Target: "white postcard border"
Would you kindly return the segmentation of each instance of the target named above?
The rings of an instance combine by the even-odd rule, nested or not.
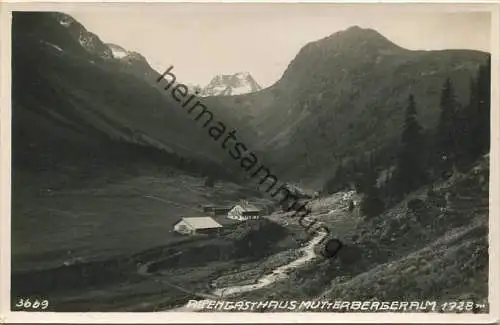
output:
[[[35,11],[56,10],[63,11],[66,7],[81,6],[111,5],[112,0],[96,1],[75,0],[71,2],[65,1],[54,1],[50,3],[42,1],[32,1],[12,0],[0,3],[0,50],[0,97],[1,101],[0,112],[0,152],[1,162],[0,179],[1,183],[0,198],[1,219],[0,226],[0,323],[121,323],[125,324],[138,323],[361,323],[381,322],[386,323],[490,323],[499,322],[500,290],[499,268],[500,226],[499,218],[500,206],[500,171],[499,167],[500,131],[499,97],[500,45],[499,37],[500,31],[500,2],[495,0],[479,1],[380,1],[299,1],[303,3],[334,3],[353,6],[373,4],[386,7],[413,10],[474,11],[482,10],[491,11],[491,40],[492,76],[490,178],[489,240],[490,245],[489,258],[489,292],[490,314],[445,314],[423,313],[202,313],[162,312],[140,313],[93,313],[19,312],[10,312],[10,204],[11,186],[10,161],[11,101],[10,94],[11,72],[10,64],[11,60],[11,10],[31,10]],[[219,3],[274,3],[269,1],[255,0],[253,1],[217,1]],[[210,1],[196,0],[194,1],[177,1],[174,3],[214,3]],[[149,0],[141,3],[173,3],[159,0]],[[121,0],[129,5],[139,5],[136,1]],[[279,3],[297,3],[297,1],[284,0]]]

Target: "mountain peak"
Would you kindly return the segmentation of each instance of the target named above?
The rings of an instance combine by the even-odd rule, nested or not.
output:
[[[391,50],[403,49],[392,42],[384,36],[374,29],[370,28],[363,28],[357,25],[349,27],[346,29],[336,32],[322,40],[327,40],[331,42],[336,42],[340,46],[346,46],[350,48],[354,46],[368,46],[372,49],[380,49]]]
[[[234,75],[240,77],[245,77],[245,78],[250,76],[251,77],[249,72],[239,72]]]
[[[221,74],[214,77],[206,87],[202,90],[202,96],[224,96],[237,95],[249,93],[258,91],[262,89],[262,88],[254,79],[249,72],[239,72],[231,75],[225,74]]]
[[[358,25],[354,25],[349,27],[344,31],[361,31],[365,29],[363,28]]]

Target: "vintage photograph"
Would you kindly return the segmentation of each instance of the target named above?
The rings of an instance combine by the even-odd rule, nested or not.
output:
[[[491,90],[492,16],[490,10],[433,9],[432,5],[416,7],[326,3],[107,3],[77,3],[33,10],[11,10],[11,57],[10,312],[101,312],[374,313],[489,314],[492,307],[489,298],[490,116]]]

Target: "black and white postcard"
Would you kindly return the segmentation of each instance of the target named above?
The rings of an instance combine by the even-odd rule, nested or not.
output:
[[[498,104],[499,3],[424,4],[366,3],[152,3],[3,2],[1,47],[2,257],[2,319],[6,322],[125,322],[129,323],[230,322],[498,322],[499,291],[498,260],[498,183]]]

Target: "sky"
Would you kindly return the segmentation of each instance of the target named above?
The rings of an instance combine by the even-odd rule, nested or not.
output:
[[[249,72],[262,87],[270,86],[280,78],[290,62],[304,45],[354,25],[366,28],[373,28],[398,45],[410,49],[432,50],[441,49],[472,49],[490,51],[490,16],[489,12],[459,10],[455,3],[453,11],[438,8],[404,5],[376,5],[303,4],[213,3],[186,3],[126,5],[110,4],[75,4],[63,10],[79,21],[90,31],[98,35],[103,42],[117,44],[128,50],[136,51],[144,55],[153,68],[161,72],[172,64],[177,78],[185,83],[193,83],[205,86],[215,75]]]

